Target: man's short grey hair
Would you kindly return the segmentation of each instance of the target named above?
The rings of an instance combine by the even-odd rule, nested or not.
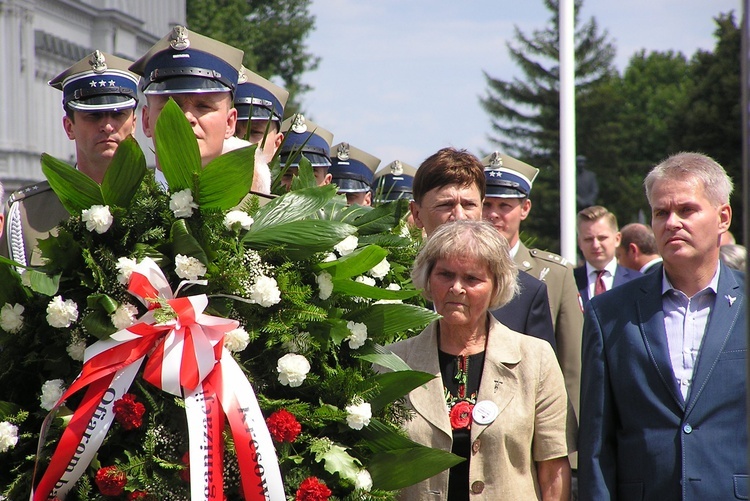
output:
[[[429,238],[417,256],[411,274],[414,286],[423,290],[423,294],[428,300],[432,300],[430,289],[429,277],[438,260],[460,257],[465,258],[473,258],[487,265],[493,280],[493,296],[490,300],[489,309],[496,309],[508,303],[518,292],[517,276],[518,270],[510,255],[507,240],[497,231],[493,225],[485,221],[465,220],[458,220],[440,225]]]
[[[671,156],[653,168],[645,178],[644,185],[648,201],[652,206],[652,196],[654,184],[658,181],[692,181],[701,183],[706,197],[714,207],[724,204],[728,204],[733,188],[733,182],[724,169],[718,162],[703,154],[691,152],[682,152]]]

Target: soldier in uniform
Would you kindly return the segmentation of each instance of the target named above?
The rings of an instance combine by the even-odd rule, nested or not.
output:
[[[69,139],[75,141],[77,168],[96,182],[101,183],[119,143],[134,133],[136,124],[134,109],[137,105],[137,76],[127,70],[132,62],[98,51],[96,51],[70,67],[49,82],[51,86],[62,91],[64,108],[63,127]],[[22,264],[43,265],[37,246],[37,241],[47,237],[54,228],[69,215],[46,181],[23,188],[10,196],[6,209],[6,230],[0,241],[0,253]]]
[[[332,159],[332,164],[329,169],[333,184],[337,185],[339,194],[346,194],[348,205],[357,204],[363,206],[372,206],[372,193],[371,186],[374,173],[382,160],[346,143],[342,142],[332,148],[337,153]]]
[[[145,135],[152,138],[158,117],[170,97],[179,105],[189,122],[197,139],[203,167],[223,152],[224,141],[234,135],[238,112],[233,106],[233,96],[237,86],[243,55],[243,51],[189,30],[183,26],[176,26],[170,33],[159,41],[142,57],[129,68],[141,77],[141,89],[147,101],[142,113],[142,122]],[[156,177],[164,179],[159,171]]]
[[[492,223],[508,241],[512,256],[519,269],[546,283],[559,360],[564,375],[569,396],[577,414],[579,406],[580,389],[581,352],[583,317],[572,267],[564,258],[550,252],[537,249],[528,249],[519,238],[521,222],[528,217],[532,205],[529,197],[533,182],[539,171],[530,165],[504,154],[495,152],[481,160],[485,168],[487,191],[483,206],[483,217]]]
[[[399,160],[395,160],[375,173],[372,184],[372,188],[375,194],[375,204],[380,204],[404,198],[408,200],[412,200],[412,188],[414,177],[417,171],[416,168]]]
[[[331,165],[331,146],[333,138],[333,133],[321,127],[298,113],[289,118],[282,123],[282,130],[286,136],[280,148],[280,162],[282,170],[285,169],[281,181],[286,190],[290,190],[293,177],[298,174],[300,157],[304,156],[312,165],[315,178],[318,186],[323,186],[331,183],[332,177],[328,170]]]

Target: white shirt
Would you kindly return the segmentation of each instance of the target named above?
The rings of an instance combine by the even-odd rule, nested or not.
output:
[[[617,263],[616,259],[613,259],[604,267],[605,273],[601,276],[607,291],[612,289],[614,280],[614,276],[617,268]],[[588,283],[588,294],[589,298],[594,297],[595,287],[597,279],[598,270],[591,265],[590,263],[586,262],[586,268]]]
[[[711,312],[715,302],[720,268],[717,262],[717,270],[708,286],[689,298],[681,291],[675,289],[664,273],[662,281],[662,305],[664,316],[664,322],[670,358],[674,376],[685,402],[690,391],[695,366]]]

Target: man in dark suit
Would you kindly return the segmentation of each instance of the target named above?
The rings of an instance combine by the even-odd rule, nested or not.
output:
[[[602,206],[592,206],[580,211],[577,216],[578,245],[586,261],[584,265],[575,269],[574,274],[583,308],[592,296],[600,294],[640,276],[641,273],[618,265],[615,256],[615,250],[620,242],[621,236],[619,232],[615,215]]]
[[[722,167],[710,158],[696,153],[679,153],[654,168],[645,179],[646,194],[652,209],[652,224],[663,263],[658,270],[593,299],[585,311],[579,452],[579,490],[581,500],[636,499],[650,501],[747,499],[746,354],[744,274],[719,263],[719,238],[730,226],[732,212],[728,201],[733,185]]]
[[[422,229],[428,238],[440,224],[459,219],[481,220],[483,203],[486,191],[484,167],[478,158],[464,150],[457,150],[453,148],[443,148],[425,160],[416,171],[413,183],[413,200],[409,206],[416,226]],[[502,323],[513,330],[547,340],[555,349],[556,346],[546,285],[542,282],[523,272],[519,272],[520,293],[501,309],[493,311],[493,315]]]
[[[633,270],[638,271],[643,274],[651,273],[658,269],[658,265],[663,261],[658,253],[655,237],[653,231],[649,226],[639,223],[632,223],[624,226],[621,230],[621,240],[619,245],[616,249],[616,257],[619,264]]]

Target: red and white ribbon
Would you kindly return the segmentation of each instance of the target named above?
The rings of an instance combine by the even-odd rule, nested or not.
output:
[[[32,501],[65,497],[89,464],[103,441],[114,417],[112,405],[126,393],[144,361],[143,376],[147,381],[166,392],[185,398],[190,446],[191,500],[223,499],[223,450],[222,431],[227,417],[237,449],[243,490],[247,501],[284,499],[283,485],[274,448],[252,387],[234,359],[223,346],[224,333],[238,327],[238,321],[203,314],[209,299],[204,295],[174,298],[166,277],[153,260],[145,258],[131,274],[128,290],[150,309],[136,324],[86,348],[83,370],[49,414],[40,434],[39,449],[44,443],[47,429],[58,408],[68,397],[85,388],[86,392],[64,432],[47,469],[30,497]],[[172,318],[159,324],[157,316],[167,310]],[[230,384],[224,384],[225,374],[229,375]]]

